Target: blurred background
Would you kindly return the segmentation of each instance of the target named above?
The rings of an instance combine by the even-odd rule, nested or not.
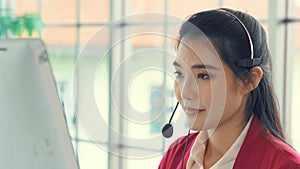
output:
[[[41,33],[35,32],[30,36],[26,31],[20,33],[20,37],[25,38],[41,37],[46,43],[58,91],[65,113],[75,153],[81,169],[96,169],[111,168],[126,169],[139,168],[148,169],[157,168],[163,154],[174,139],[178,136],[187,134],[186,126],[181,111],[175,116],[176,134],[170,139],[161,138],[161,128],[168,120],[176,102],[173,92],[173,80],[171,76],[162,70],[169,70],[172,58],[170,53],[166,52],[170,47],[171,41],[169,37],[161,35],[157,32],[167,33],[171,30],[176,32],[183,19],[196,12],[223,7],[232,8],[246,12],[258,19],[265,29],[273,59],[274,83],[280,106],[281,118],[288,141],[296,150],[300,151],[300,75],[300,0],[165,0],[33,0],[0,0],[0,16],[8,15],[16,17],[34,13],[38,15],[43,23],[43,28]],[[85,77],[89,67],[96,67],[92,79],[92,85]],[[133,30],[143,32],[130,37],[125,37],[122,33]],[[104,123],[101,125],[92,125],[93,130],[88,126],[93,117],[102,119],[95,122]],[[92,107],[97,107],[99,114],[88,116],[89,112],[94,111]],[[18,37],[18,35],[2,34],[2,38]],[[93,58],[95,55],[95,59],[86,60],[77,64],[79,58]],[[111,25],[114,30],[108,29],[106,25],[115,22],[119,24]],[[155,17],[151,18],[144,13],[156,13]],[[126,39],[121,43],[114,39]],[[88,94],[87,90],[92,90],[93,95]],[[150,48],[152,52],[147,52]],[[177,18],[173,20],[169,18]]]

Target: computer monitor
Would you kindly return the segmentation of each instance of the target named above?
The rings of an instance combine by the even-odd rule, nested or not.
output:
[[[75,157],[65,117],[55,84],[44,43],[39,39],[4,39],[0,41],[0,122],[0,168],[13,169],[78,169],[79,167]]]

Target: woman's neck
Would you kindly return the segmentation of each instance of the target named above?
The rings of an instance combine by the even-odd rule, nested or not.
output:
[[[214,132],[209,138],[207,141],[204,157],[203,164],[204,164],[204,168],[207,169],[214,165],[230,148],[240,135],[247,123],[248,119],[245,119],[244,114],[245,113],[240,113],[242,114],[238,114],[234,117],[227,121],[223,122],[223,124],[219,125],[217,129]]]

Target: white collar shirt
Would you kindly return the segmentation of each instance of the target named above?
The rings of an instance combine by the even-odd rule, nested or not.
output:
[[[207,141],[208,137],[214,131],[210,130],[206,130],[208,131],[201,131],[198,135],[191,149],[189,159],[188,158],[186,169],[203,169],[203,159]],[[236,140],[229,149],[210,169],[232,169],[237,156],[240,149],[248,131],[252,120],[252,115],[245,127],[238,138]]]

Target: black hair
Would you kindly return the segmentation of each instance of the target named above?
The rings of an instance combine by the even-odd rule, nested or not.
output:
[[[285,142],[285,140],[280,121],[277,100],[274,90],[272,79],[271,60],[271,55],[268,48],[266,34],[259,22],[251,16],[245,13],[225,8],[212,10],[197,13],[189,17],[182,25],[179,34],[177,48],[182,38],[186,36],[193,37],[203,36],[199,34],[199,30],[211,41],[223,62],[229,66],[234,73],[236,77],[244,81],[248,78],[251,67],[244,67],[239,65],[238,62],[245,59],[250,59],[251,51],[248,37],[245,30],[235,17],[228,14],[228,12],[236,17],[245,25],[246,29],[249,33],[253,46],[253,58],[260,58],[260,62],[258,65],[263,70],[263,75],[258,87],[251,91],[247,100],[246,111],[246,117],[250,117],[252,113],[259,119],[267,130],[275,137]],[[198,29],[198,31],[191,27],[192,25]]]

